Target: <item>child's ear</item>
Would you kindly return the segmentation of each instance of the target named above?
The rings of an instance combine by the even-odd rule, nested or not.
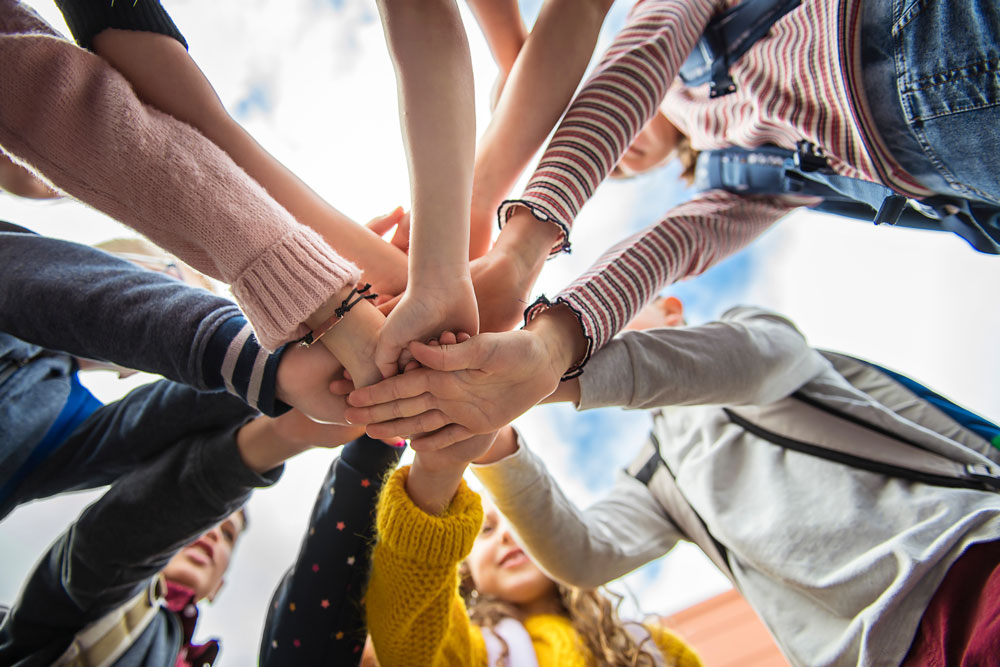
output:
[[[684,317],[684,311],[682,302],[674,296],[669,296],[661,301],[660,306],[667,320],[667,326],[682,326],[685,324]]]
[[[209,602],[214,602],[215,598],[221,590],[225,582],[225,578],[221,578],[215,586],[213,590],[206,596]]]

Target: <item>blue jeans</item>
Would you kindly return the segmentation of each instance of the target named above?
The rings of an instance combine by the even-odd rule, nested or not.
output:
[[[864,5],[861,37],[863,83],[876,128],[900,165],[922,184],[938,193],[1000,206],[1000,9],[996,0],[869,0]]]

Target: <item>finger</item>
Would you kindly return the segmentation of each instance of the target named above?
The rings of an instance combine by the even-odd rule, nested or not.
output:
[[[448,418],[439,410],[431,410],[412,417],[379,423],[369,423],[366,427],[366,431],[372,438],[408,437],[415,433],[435,431],[449,424]]]
[[[442,333],[438,340],[440,344],[449,345],[453,345],[458,342],[457,337],[453,332],[447,331]]]
[[[432,395],[426,393],[419,396],[375,405],[367,407],[356,407],[346,406],[345,411],[345,417],[351,423],[362,423],[367,424],[391,421],[417,416],[423,413],[440,407]]]
[[[420,366],[419,363],[414,360],[412,355],[407,348],[403,348],[397,363],[398,372],[403,372],[413,364],[416,364],[416,368]]]
[[[479,359],[483,357],[479,346],[476,341],[470,339],[464,343],[449,345],[430,346],[416,341],[411,342],[408,347],[415,359],[428,368],[444,371],[449,371],[478,368]]]
[[[365,226],[378,235],[382,236],[393,228],[397,226],[401,218],[405,215],[402,207],[398,206],[389,213],[382,216],[378,216],[369,221]]]
[[[352,391],[348,398],[348,406],[365,407],[397,400],[403,398],[411,398],[424,393],[430,388],[431,382],[428,369],[418,369],[411,372],[394,377],[369,386]]]
[[[411,448],[415,451],[436,451],[455,443],[468,439],[474,434],[465,427],[457,424],[452,424],[442,428],[432,433],[411,440]]]
[[[470,339],[471,335],[465,332],[459,332],[457,335],[457,342],[459,343],[464,342]]]
[[[410,241],[410,213],[406,211],[398,220],[397,228],[390,242],[404,252],[408,252]]]
[[[373,360],[384,378],[392,377],[398,374],[399,370],[398,364],[403,345],[383,338],[379,342],[375,351]]]

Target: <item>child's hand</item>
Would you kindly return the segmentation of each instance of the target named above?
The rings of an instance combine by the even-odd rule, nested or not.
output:
[[[319,342],[339,360],[349,373],[356,387],[363,387],[381,380],[382,376],[374,362],[375,345],[386,317],[368,300],[361,300],[349,310],[336,325],[320,338]],[[342,293],[337,295],[307,321],[308,325],[314,327],[319,325],[338,308],[351,290],[347,287]]]
[[[324,447],[329,448],[339,446],[359,437],[364,431],[357,427],[316,423],[297,410],[292,410],[276,418],[260,416],[245,424],[236,432],[236,443],[242,461],[248,468],[257,472],[265,472],[274,468],[293,456],[313,447]]]
[[[277,370],[277,397],[312,419],[321,422],[347,424],[344,415],[346,404],[346,396],[332,393],[329,389],[332,382],[342,381],[344,368],[328,349],[321,345],[315,345],[308,347],[292,344],[283,354]]]
[[[458,331],[474,334],[478,332],[479,317],[475,293],[470,277],[466,276],[446,283],[440,286],[427,286],[411,284],[389,316],[381,330],[375,354],[375,362],[383,377],[390,377],[399,373],[401,356],[410,341],[424,341],[437,338],[444,331]]]
[[[576,317],[568,307],[558,305],[540,314],[524,329],[510,332],[481,334],[454,345],[430,345],[414,342],[408,347],[418,362],[426,366],[351,393],[345,415],[353,423],[368,424],[367,431],[371,437],[408,436],[415,433],[427,433],[410,442],[416,452],[440,448],[473,436],[497,430],[555,391],[563,374],[577,361],[583,358],[587,343]]]
[[[298,410],[292,410],[274,419],[274,432],[286,445],[304,450],[315,447],[332,448],[340,446],[357,438],[363,434],[363,429],[356,426],[320,423],[312,420]]]
[[[416,452],[442,447],[478,434],[487,433],[504,426],[554,390],[564,369],[553,367],[544,349],[530,332],[522,330],[500,334],[482,334],[457,345],[431,346],[413,342],[410,347],[416,359],[426,366],[352,393],[345,416],[353,423],[367,423],[369,435],[376,437],[408,436],[417,433],[428,433],[411,442]]]
[[[408,253],[410,241],[410,213],[404,211],[403,207],[398,207],[390,213],[382,216],[378,216],[366,223],[366,227],[381,237],[395,228],[392,238],[389,242],[404,253]]]

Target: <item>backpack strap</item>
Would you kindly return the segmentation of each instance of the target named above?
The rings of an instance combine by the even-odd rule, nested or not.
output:
[[[734,575],[728,563],[726,548],[714,538],[700,517],[687,500],[677,484],[673,473],[660,453],[660,444],[655,434],[650,432],[647,441],[625,472],[646,485],[652,495],[683,534],[707,555],[723,574],[735,583]]]
[[[52,665],[56,667],[111,667],[147,628],[161,608],[165,587],[161,574],[152,580],[147,588],[126,602],[80,630],[66,650]]]
[[[504,617],[492,628],[480,627],[486,645],[489,667],[499,667],[505,642],[507,649],[506,667],[538,667],[537,659],[531,638],[523,624],[511,617]]]
[[[729,67],[748,51],[751,46],[766,35],[774,23],[801,4],[801,0],[744,0],[737,5],[712,18],[692,52],[679,71],[679,75],[686,85],[695,86],[710,82],[710,97],[714,98],[730,94],[737,89],[729,74]]]
[[[747,406],[722,408],[730,421],[747,431],[778,446],[879,474],[940,486],[1000,492],[1000,466],[984,463],[981,457],[969,455],[966,461],[959,461],[929,450],[898,435],[849,415],[844,414],[798,391],[791,396],[764,406]]]
[[[801,142],[796,150],[767,145],[750,149],[735,147],[705,151],[699,153],[695,176],[695,189],[699,191],[718,189],[746,195],[794,195],[820,197],[824,201],[813,208],[818,211],[870,221],[926,230],[949,231],[960,236],[978,251],[988,254],[1000,254],[1000,207],[949,196],[936,196],[920,200],[908,199],[882,184],[837,174],[830,166],[822,151],[807,142]]]

